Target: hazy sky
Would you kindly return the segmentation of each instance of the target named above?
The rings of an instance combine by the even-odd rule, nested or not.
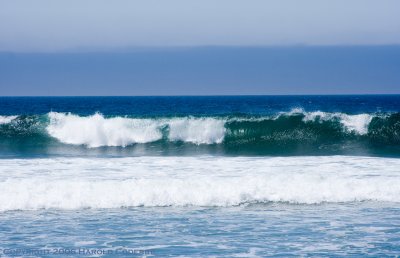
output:
[[[400,0],[184,0],[0,0],[0,95],[148,95],[309,94],[400,93]]]
[[[34,51],[87,50],[142,46],[187,46],[220,45],[240,46],[267,45],[367,45],[400,44],[400,0],[216,0],[115,0],[0,0],[0,51]]]

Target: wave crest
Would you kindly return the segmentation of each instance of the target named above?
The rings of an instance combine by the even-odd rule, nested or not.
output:
[[[339,121],[344,128],[346,130],[350,132],[354,132],[361,135],[368,133],[368,127],[374,115],[368,114],[362,114],[350,115],[342,113],[332,113],[319,111],[311,112],[307,112],[300,108],[296,108],[287,113],[282,113],[277,117],[284,116],[303,115],[303,122],[314,121],[320,122],[325,121]]]
[[[0,124],[7,124],[11,122],[12,121],[18,117],[16,116],[0,116]]]
[[[104,116],[98,113],[87,117],[82,117],[72,114],[57,113],[53,112],[48,114],[50,122],[46,129],[49,134],[63,143],[81,145],[85,145],[89,147],[114,146],[127,146],[136,143],[147,143],[161,140],[164,136],[163,132],[166,131],[166,137],[171,141],[180,141],[198,144],[206,144],[221,143],[224,137],[225,130],[224,125],[224,121],[212,118],[185,118],[163,119],[138,119],[122,117],[105,118]]]
[[[49,113],[50,122],[46,129],[50,135],[64,143],[70,144],[85,145],[89,147],[112,146],[126,146],[135,143],[144,143],[159,140],[162,136],[158,129],[158,125],[152,121],[147,119],[129,119],[118,117],[105,119],[101,114],[97,113],[88,117],[81,117],[76,115],[59,113],[51,112],[53,113]]]
[[[190,118],[186,119],[173,119],[166,122],[169,127],[169,134],[168,138],[172,141],[178,141],[189,142],[197,144],[208,144],[221,143],[224,138],[226,129],[225,128],[225,121],[221,119],[207,118]]]

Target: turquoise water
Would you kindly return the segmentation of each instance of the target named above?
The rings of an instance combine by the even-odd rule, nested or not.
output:
[[[381,96],[257,96],[235,97],[118,97],[0,98],[0,255],[38,257],[76,256],[107,257],[159,257],[178,256],[182,257],[349,256],[396,256],[400,251],[400,95]]]

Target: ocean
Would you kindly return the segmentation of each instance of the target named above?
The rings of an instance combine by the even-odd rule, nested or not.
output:
[[[0,256],[67,257],[89,256],[94,257],[184,257],[353,256],[394,257],[400,253],[400,95],[336,95],[332,96],[197,96],[155,97],[0,97]]]

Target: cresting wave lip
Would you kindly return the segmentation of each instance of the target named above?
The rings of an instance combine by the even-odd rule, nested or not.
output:
[[[362,114],[350,115],[336,112],[336,113],[323,112],[321,111],[307,112],[300,108],[294,108],[290,112],[286,113],[281,113],[275,118],[280,118],[278,117],[282,116],[304,115],[303,121],[307,122],[308,121],[317,121],[322,122],[327,121],[338,120],[345,129],[351,132],[355,132],[361,135],[368,133],[368,128],[369,124],[374,116],[370,114]]]
[[[0,211],[17,210],[101,208],[114,208],[144,206],[212,206],[222,207],[256,203],[282,202],[294,204],[311,204],[370,201],[381,202],[400,202],[400,159],[356,157],[344,156],[324,156],[322,157],[282,157],[276,158],[230,157],[144,157],[111,159],[101,158],[87,159],[81,158],[32,159],[0,160]]]
[[[162,139],[164,130],[168,131],[168,139],[172,141],[180,141],[198,144],[205,144],[222,143],[225,134],[224,121],[220,119],[208,118],[194,118],[190,117],[184,118],[158,119],[138,119],[123,117],[106,118],[102,115],[98,113],[87,117],[82,117],[72,114],[66,114],[53,112],[48,114],[50,122],[46,129],[50,135],[64,143],[73,144],[83,144],[89,147],[112,146],[125,146],[137,143],[145,143],[157,141]]]

